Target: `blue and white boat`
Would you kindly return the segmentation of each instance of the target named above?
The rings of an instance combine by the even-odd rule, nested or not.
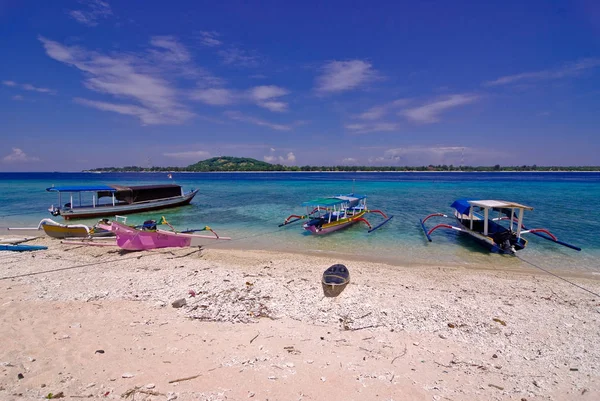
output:
[[[442,213],[431,214],[419,221],[428,240],[432,242],[431,233],[440,228],[445,228],[455,230],[469,235],[492,252],[514,254],[527,246],[528,241],[521,236],[524,234],[531,233],[548,240],[575,250],[580,251],[579,247],[560,241],[549,230],[542,228],[528,229],[523,225],[524,212],[534,210],[532,207],[513,202],[497,200],[486,200],[458,199],[450,205],[454,209],[454,216],[457,222],[456,226],[448,224],[439,224],[427,231],[424,222],[433,217],[439,217],[448,218],[448,216]]]

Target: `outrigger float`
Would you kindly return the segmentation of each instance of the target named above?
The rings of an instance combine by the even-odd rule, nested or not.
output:
[[[90,227],[83,224],[65,224],[59,223],[49,218],[45,218],[40,221],[37,227],[28,227],[8,228],[8,230],[25,230],[23,231],[43,230],[49,237],[62,239],[69,238],[89,238],[96,237],[115,236],[110,232],[103,230],[96,226]]]
[[[432,242],[431,233],[440,228],[452,229],[469,235],[493,252],[508,254],[513,254],[525,248],[529,242],[521,236],[530,233],[563,246],[579,251],[581,248],[558,240],[551,232],[543,228],[527,229],[523,224],[524,210],[533,210],[533,207],[523,205],[518,203],[496,200],[482,200],[458,199],[450,205],[454,209],[454,216],[457,220],[458,226],[447,224],[439,224],[428,230],[425,226],[426,221],[433,217],[439,217],[448,218],[448,216],[442,213],[431,214],[419,221],[428,240]],[[508,226],[502,225],[501,221],[509,221]],[[493,212],[497,212],[497,217],[493,217]]]
[[[318,198],[301,204],[307,208],[307,215],[290,215],[279,227],[285,226],[298,221],[304,220],[308,220],[303,226],[303,228],[313,234],[320,235],[327,234],[347,227],[355,223],[362,222],[368,226],[370,233],[381,227],[392,219],[393,216],[388,217],[381,210],[368,210],[366,203],[366,195],[351,194],[337,195],[332,197]],[[374,227],[363,217],[368,213],[376,213],[381,215],[385,220]]]

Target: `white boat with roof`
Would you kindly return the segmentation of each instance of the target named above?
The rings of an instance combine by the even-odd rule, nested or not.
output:
[[[454,216],[458,225],[439,224],[427,231],[424,222],[433,217],[440,217],[447,218],[448,216],[442,213],[433,213],[419,221],[428,240],[432,242],[431,233],[440,228],[445,228],[455,230],[469,235],[493,252],[512,254],[525,248],[528,242],[522,235],[530,233],[580,252],[581,248],[575,246],[559,240],[548,230],[544,228],[527,229],[523,223],[525,211],[532,211],[533,207],[514,202],[498,200],[478,200],[465,198],[456,200],[451,206],[454,210]]]
[[[53,216],[61,216],[67,220],[77,218],[85,218],[120,215],[175,207],[189,204],[199,190],[192,190],[185,193],[180,185],[170,184],[168,185],[151,185],[133,186],[111,185],[66,186],[50,187],[46,191],[58,193],[58,206],[53,205],[48,209]],[[64,195],[68,201],[63,205]]]

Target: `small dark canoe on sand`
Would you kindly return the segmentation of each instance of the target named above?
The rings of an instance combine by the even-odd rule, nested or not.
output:
[[[344,265],[340,264],[335,264],[330,267],[323,273],[322,282],[323,284],[333,286],[337,286],[346,285],[350,281],[350,277],[348,269]]]

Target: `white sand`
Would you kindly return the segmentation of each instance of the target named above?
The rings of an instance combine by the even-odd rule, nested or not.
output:
[[[124,253],[116,248],[98,248],[67,245],[45,238],[32,243],[50,245],[49,251],[15,254],[0,251],[0,328],[0,400],[36,400],[61,391],[66,398],[176,400],[478,400],[600,400],[600,299],[555,278],[536,271],[469,270],[453,267],[407,267],[259,251],[174,249],[149,252]],[[349,268],[352,282],[336,297],[325,297],[320,279],[323,272],[329,265],[342,262]],[[591,275],[568,278],[599,293],[600,283]],[[171,302],[184,297],[188,303],[181,309],[172,308]],[[173,383],[169,381],[198,375],[192,379]]]

